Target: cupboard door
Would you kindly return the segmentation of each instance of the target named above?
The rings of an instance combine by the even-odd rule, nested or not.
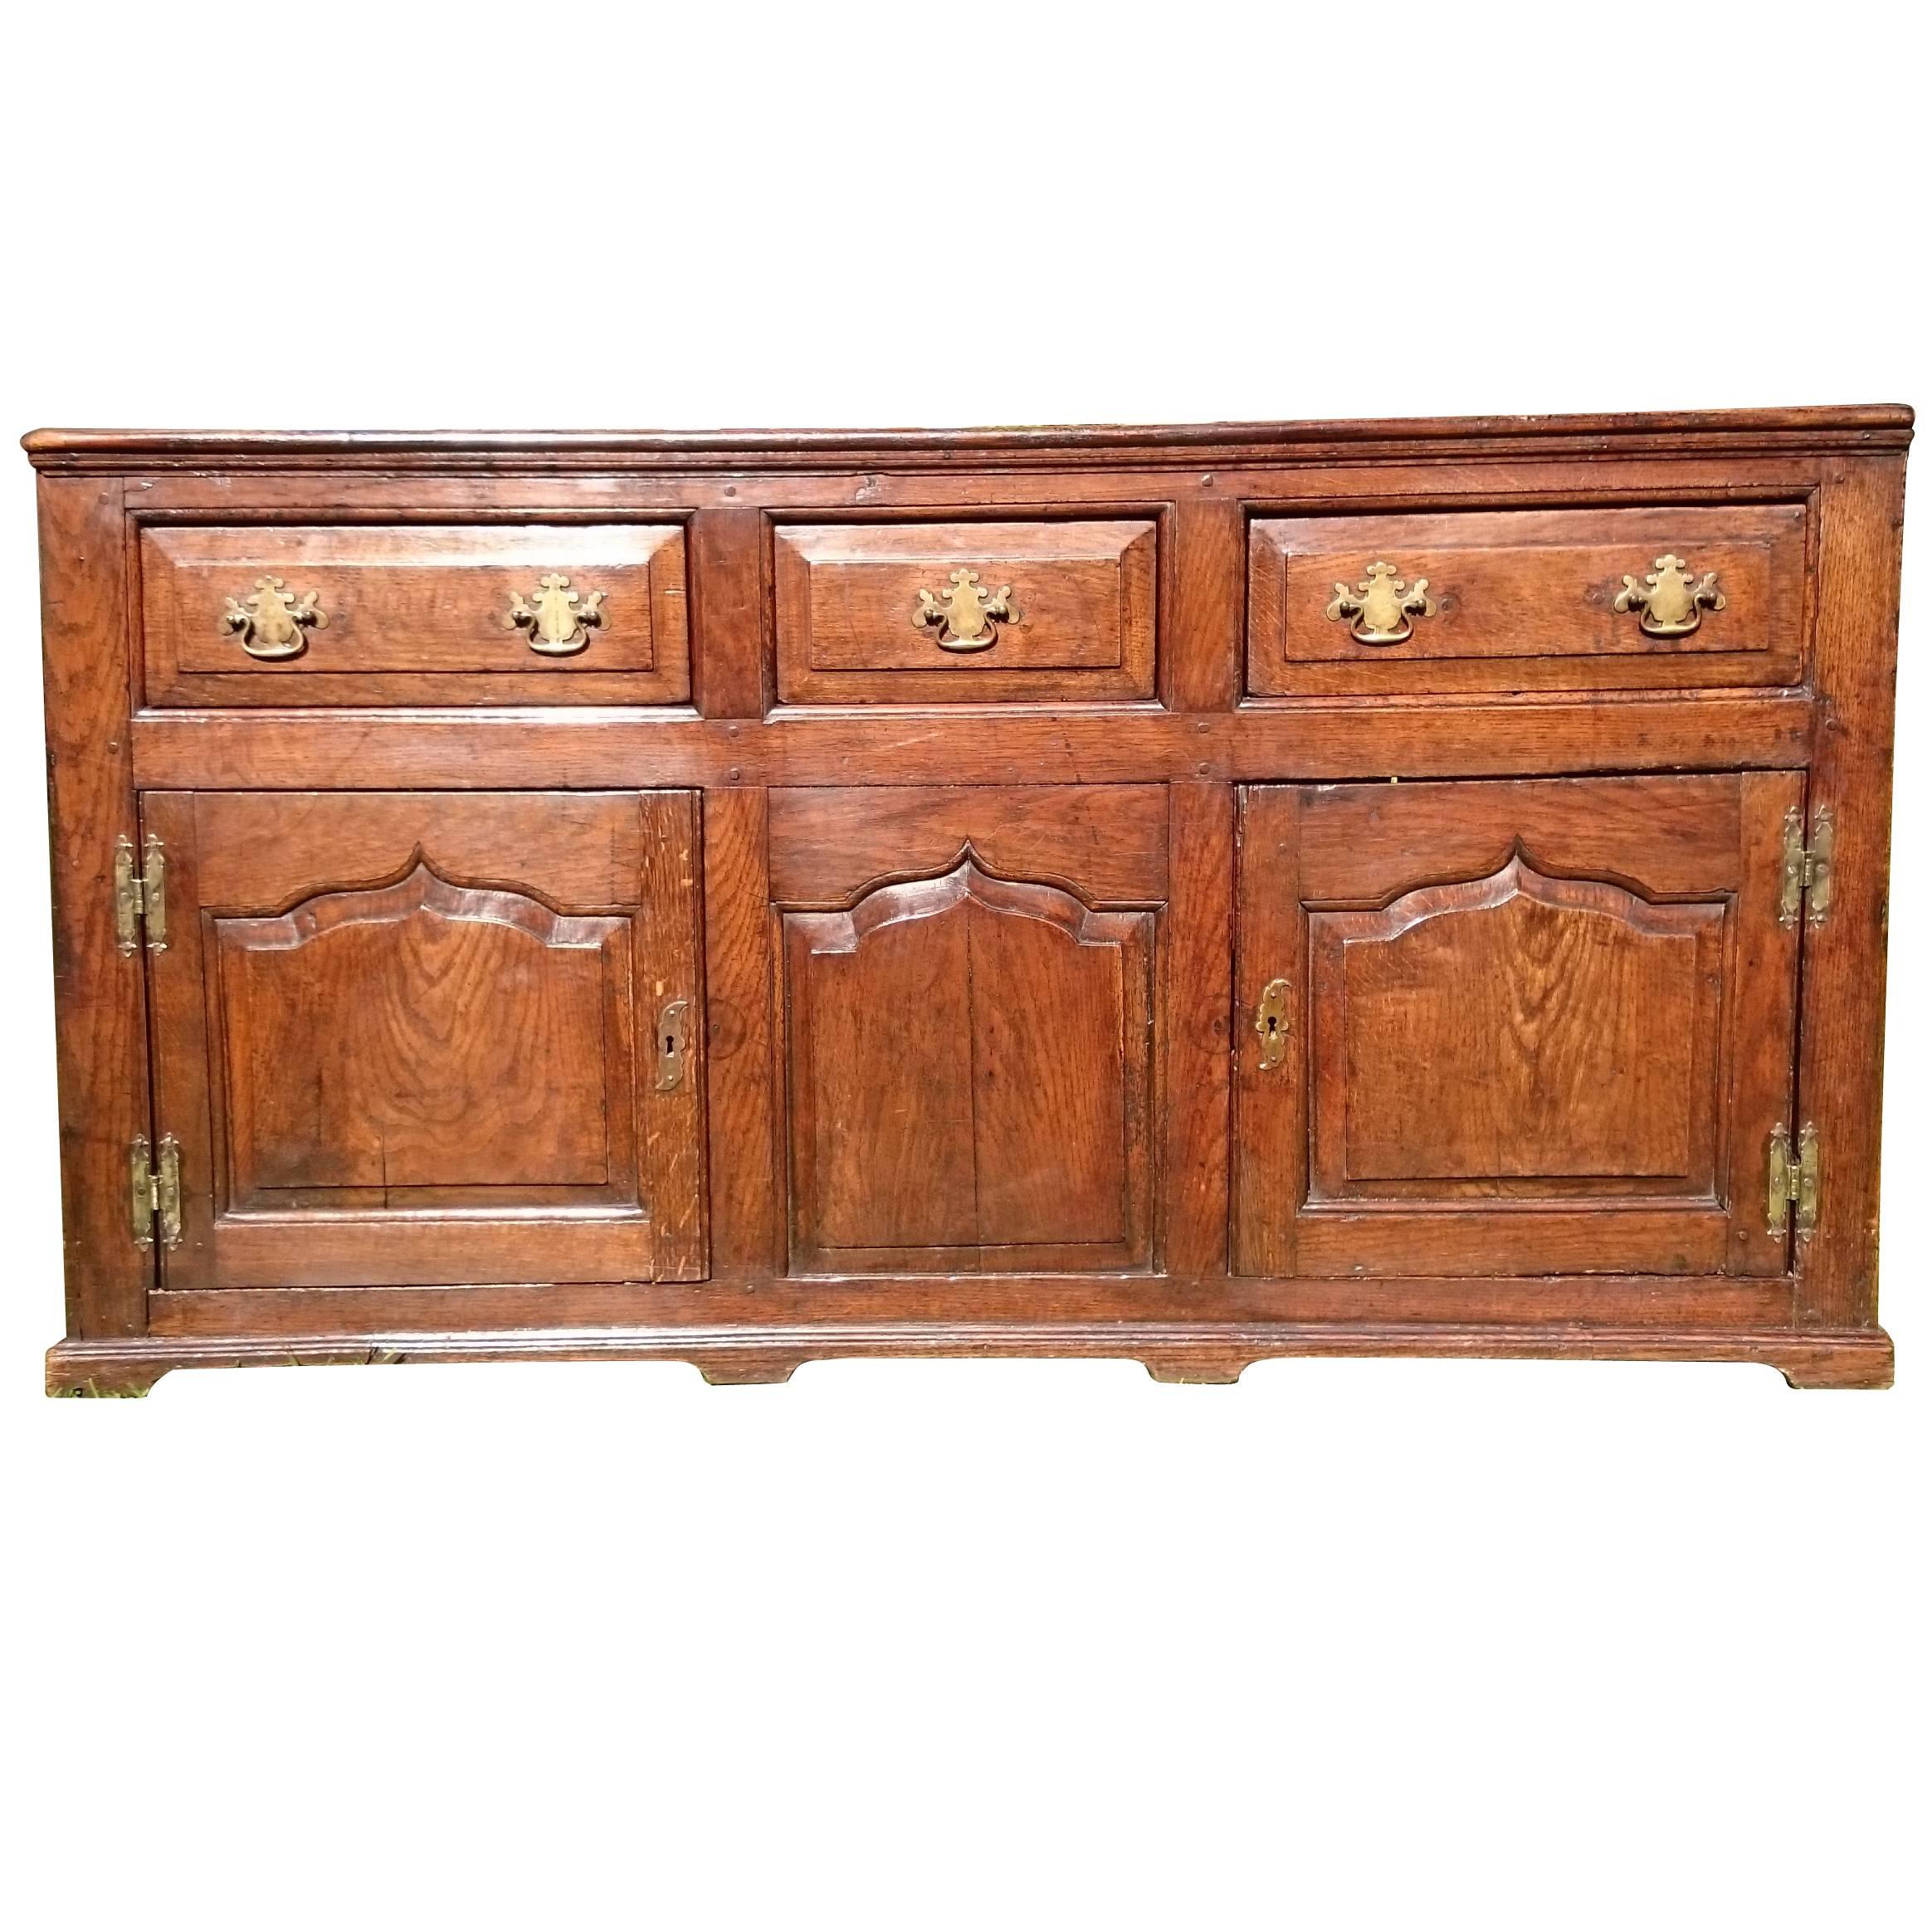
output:
[[[156,1127],[179,1141],[183,1198],[182,1242],[161,1255],[163,1289],[695,1279],[703,1276],[701,1073],[695,870],[698,805],[693,793],[149,793],[144,827],[161,840],[167,864],[168,945],[149,955],[154,1017]]]
[[[771,804],[772,876],[783,986],[790,1266],[803,1274],[1141,1271],[1154,1266],[1153,1183],[1156,915],[1166,893],[1168,803],[1164,787],[1039,790],[995,788],[773,792]]]
[[[1239,984],[1251,1024],[1275,981],[1277,1047],[1244,1033],[1237,1076],[1237,1270],[1272,1276],[1778,1273],[1787,1265],[1785,1235],[1771,1232],[1764,1201],[1767,1144],[1789,1112],[1798,934],[1778,917],[1783,822],[1803,799],[1799,773],[1768,773],[1726,776],[1250,788],[1242,799]]]

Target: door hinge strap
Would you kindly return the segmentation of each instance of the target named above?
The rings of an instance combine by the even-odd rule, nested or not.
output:
[[[1767,1198],[1767,1232],[1781,1239],[1795,1208],[1794,1230],[1801,1238],[1809,1238],[1817,1224],[1821,1191],[1821,1158],[1818,1134],[1815,1125],[1807,1124],[1799,1134],[1795,1151],[1784,1124],[1779,1122],[1771,1134],[1769,1153]]]
[[[1806,844],[1803,814],[1796,805],[1788,810],[1784,822],[1779,908],[1780,925],[1796,925],[1802,910],[1811,925],[1822,924],[1830,910],[1833,890],[1835,837],[1834,817],[1829,806],[1819,806],[1813,815],[1809,846]]]
[[[138,1135],[130,1142],[129,1167],[130,1224],[134,1242],[142,1249],[153,1247],[158,1223],[163,1246],[170,1249],[178,1245],[181,1237],[181,1199],[178,1144],[173,1135],[163,1135],[152,1157],[147,1137]]]
[[[163,843],[156,835],[148,835],[142,852],[143,869],[137,873],[134,842],[124,834],[116,840],[114,863],[114,894],[117,937],[122,954],[131,955],[138,948],[144,925],[147,946],[154,951],[165,950],[167,939],[165,883],[166,863]]]

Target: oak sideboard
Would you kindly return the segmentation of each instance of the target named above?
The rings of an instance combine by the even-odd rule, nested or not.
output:
[[[778,1380],[818,1356],[1123,1356],[1168,1380],[1229,1380],[1258,1358],[1335,1353],[1761,1361],[1798,1385],[1885,1385],[1893,1357],[1876,1309],[1881,1056],[1905,408],[1882,407],[1643,416],[920,432],[427,434],[37,432],[67,1321],[46,1368],[55,1393],[134,1394],[175,1366],[674,1357],[720,1382]]]

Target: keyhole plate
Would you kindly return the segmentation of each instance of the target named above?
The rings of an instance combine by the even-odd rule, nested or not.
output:
[[[1280,978],[1271,980],[1265,988],[1255,1015],[1254,1029],[1260,1041],[1260,1067],[1265,1071],[1280,1065],[1285,1056],[1287,1044],[1290,983],[1286,978]]]

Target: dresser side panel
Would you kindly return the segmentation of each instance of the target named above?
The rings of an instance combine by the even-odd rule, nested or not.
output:
[[[140,844],[131,770],[124,486],[118,478],[42,475],[38,486],[56,990],[56,1026],[67,1318],[70,1334],[93,1338],[140,1334],[144,1329],[153,1256],[133,1241],[129,1217],[129,1154],[133,1137],[150,1133],[141,956],[120,952],[115,927],[114,861],[117,838]]]

